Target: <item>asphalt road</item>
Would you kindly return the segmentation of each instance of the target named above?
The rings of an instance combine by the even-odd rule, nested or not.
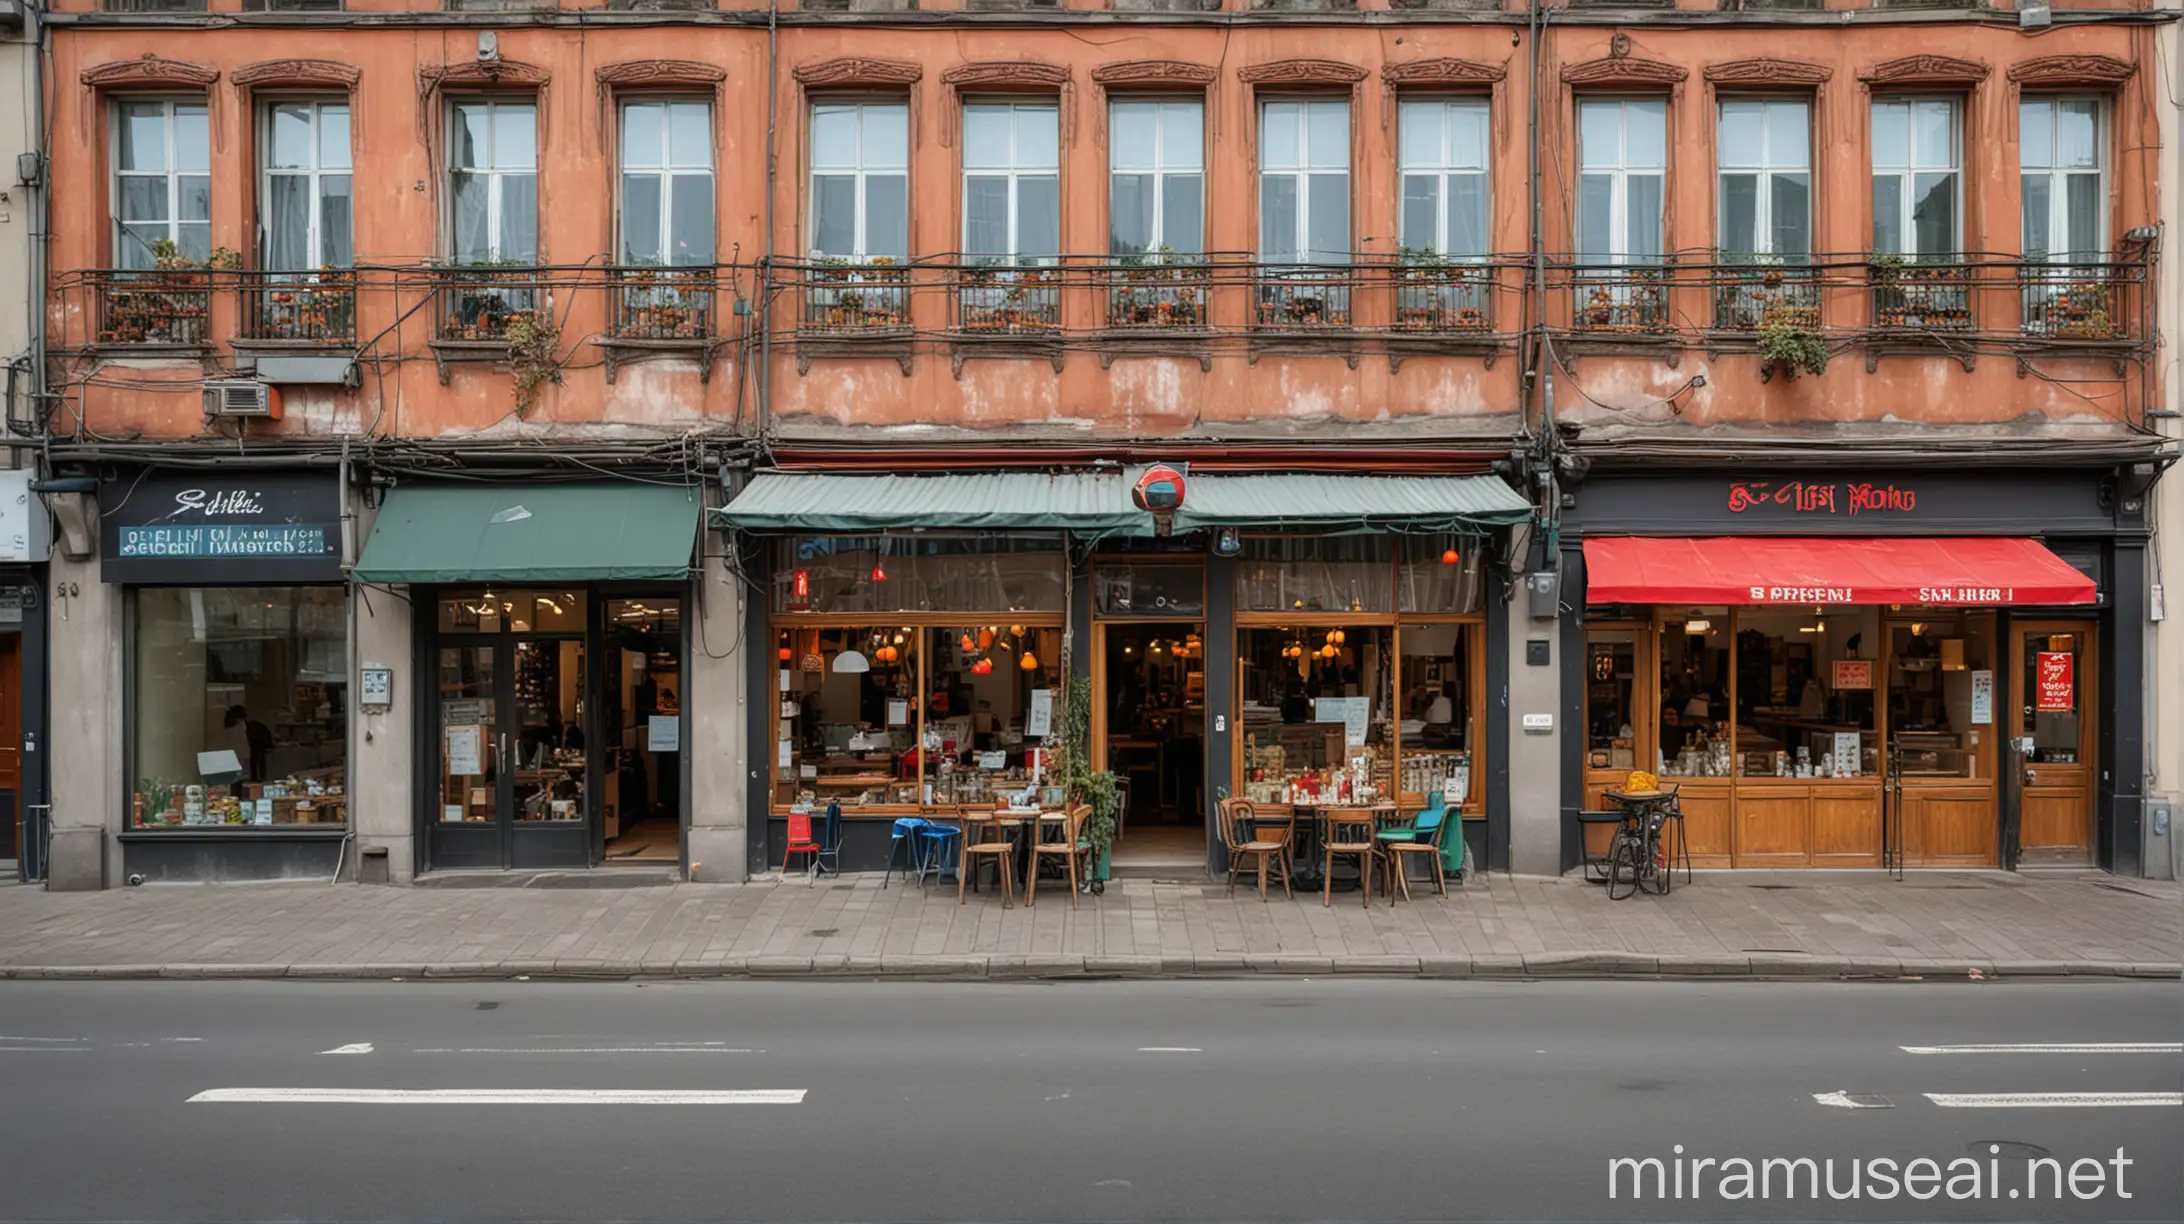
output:
[[[25,1219],[1508,1220],[2184,1220],[2184,1106],[2138,1095],[2090,1105],[1939,1103],[1925,1094],[2184,1092],[2184,1054],[2122,1049],[1905,1052],[1904,1047],[2039,1043],[2174,1043],[2184,1037],[2184,992],[2174,984],[1431,983],[1293,978],[1276,981],[1066,984],[0,983],[0,1218]],[[1853,1160],[1888,1159],[1891,1182],[1922,1156],[1941,1166],[1972,1153],[1998,1198],[1912,1200],[1786,1198],[1777,1172],[1768,1200],[1724,1200],[1739,1184],[1705,1166],[1706,1198],[1633,1201],[1627,1182],[1609,1198],[1609,1159],[1675,1156],[1834,1159],[1839,1190]],[[2099,1198],[2010,1198],[2028,1176],[2025,1144],[2061,1159],[2104,1161]]]

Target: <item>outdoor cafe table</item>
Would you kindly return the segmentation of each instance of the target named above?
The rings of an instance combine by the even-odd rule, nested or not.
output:
[[[1641,791],[1603,791],[1603,798],[1619,807],[1622,813],[1622,826],[1643,835],[1649,821],[1675,803],[1678,797],[1678,789],[1657,788]],[[1669,890],[1673,866],[1662,872],[1660,891],[1665,894]],[[1670,832],[1663,828],[1663,853],[1673,854],[1672,849],[1665,844]],[[1688,864],[1688,848],[1686,844],[1685,853]],[[1681,833],[1680,824],[1676,832]]]
[[[1015,844],[1016,869],[1019,883],[1028,883],[1031,871],[1036,870],[1036,855],[1033,848],[1038,842],[1066,836],[1067,809],[1011,808],[969,811],[962,816],[966,846],[985,827],[997,828]]]

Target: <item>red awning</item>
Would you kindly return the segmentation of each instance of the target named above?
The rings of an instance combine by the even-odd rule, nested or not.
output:
[[[2091,604],[2098,598],[2094,582],[2035,540],[2018,538],[1798,538],[1752,537],[1653,538],[1617,537],[1585,540],[1586,600],[1593,604],[1634,603],[1842,605],[1909,604],[1979,606]]]

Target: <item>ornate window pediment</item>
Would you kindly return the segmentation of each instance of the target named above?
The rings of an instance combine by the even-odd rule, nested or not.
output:
[[[94,88],[179,86],[207,87],[218,80],[219,70],[203,64],[166,58],[148,53],[138,59],[105,63],[85,69],[80,75],[81,84]]]
[[[881,86],[903,86],[915,83],[922,78],[923,70],[919,64],[857,57],[843,57],[795,67],[791,73],[797,81],[808,88],[847,88]]]
[[[1392,86],[1439,86],[1490,85],[1502,81],[1506,75],[1506,66],[1457,58],[1437,58],[1384,65],[1381,70],[1382,79]]]
[[[2100,54],[2082,54],[2042,57],[2013,64],[2006,73],[2010,80],[2021,85],[2048,86],[2086,85],[2113,86],[2131,77],[2135,71],[2135,65],[2118,58]]]
[[[1991,70],[1986,63],[1937,55],[1916,55],[1879,63],[1860,72],[1859,79],[1871,86],[1970,86],[1985,81]]]
[[[1350,64],[1324,59],[1298,58],[1245,66],[1238,70],[1238,78],[1245,83],[1257,85],[1274,84],[1353,86],[1367,76],[1365,70]]]
[[[1210,66],[1174,60],[1141,60],[1103,65],[1092,70],[1092,79],[1103,86],[1166,85],[1210,85],[1217,77],[1217,70]]]
[[[360,71],[355,65],[320,59],[286,59],[258,62],[234,69],[228,76],[233,85],[261,87],[316,86],[346,91],[354,88],[360,78]]]
[[[1562,79],[1567,85],[1595,88],[1629,87],[1652,88],[1678,85],[1688,77],[1688,69],[1682,66],[1654,60],[1623,56],[1610,56],[1567,66],[1562,71]]]
[[[1833,69],[1823,65],[1765,57],[1758,57],[1708,65],[1703,71],[1705,80],[1716,84],[1757,85],[1816,86],[1830,80]]]

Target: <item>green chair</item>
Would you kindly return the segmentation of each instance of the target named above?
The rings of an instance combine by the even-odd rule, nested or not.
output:
[[[1399,888],[1405,901],[1411,899],[1406,859],[1416,856],[1428,856],[1434,867],[1437,893],[1446,896],[1445,835],[1450,823],[1457,825],[1458,869],[1461,870],[1461,813],[1451,815],[1442,796],[1437,793],[1430,797],[1429,806],[1420,813],[1410,830],[1407,838],[1384,840],[1379,850],[1388,860],[1390,896]],[[1386,834],[1402,831],[1388,830]]]
[[[1379,831],[1375,838],[1383,847],[1388,844],[1417,841],[1419,829],[1429,816],[1438,810],[1445,814],[1445,801],[1443,792],[1435,791],[1427,794],[1424,808],[1415,816],[1410,824],[1390,827]],[[1442,818],[1436,817],[1435,824]]]

